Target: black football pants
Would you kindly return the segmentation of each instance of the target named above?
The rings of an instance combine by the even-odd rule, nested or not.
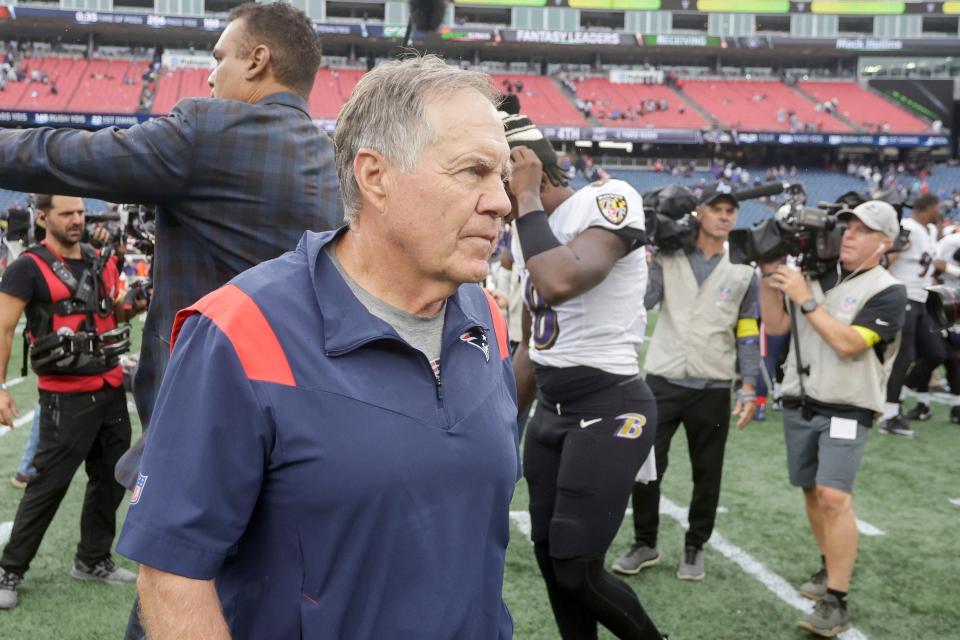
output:
[[[630,587],[603,568],[603,559],[620,526],[636,475],[653,446],[656,426],[656,403],[643,381],[637,378],[564,402],[558,414],[557,406],[541,396],[527,428],[523,465],[529,488],[531,521],[536,560],[541,570],[561,637],[565,640],[595,640],[599,622],[619,638],[635,640],[658,640],[662,637]]]
[[[692,389],[672,384],[662,377],[648,374],[647,382],[656,399],[658,420],[655,446],[657,481],[646,484],[636,483],[633,490],[633,517],[636,542],[656,547],[659,521],[660,483],[668,465],[670,443],[680,424],[684,426],[688,443],[693,477],[693,491],[689,512],[689,528],[686,534],[685,546],[701,549],[712,533],[719,501],[725,446],[729,429],[731,396],[729,389]]]
[[[926,388],[928,388],[929,375],[937,365],[947,359],[947,349],[939,329],[927,312],[924,304],[910,300],[906,309],[900,348],[894,361],[888,382],[886,402],[899,404],[901,390],[912,367],[919,365],[926,368],[932,363],[937,363],[930,367],[927,376]]]
[[[16,513],[10,540],[4,550],[0,564],[4,570],[23,575],[28,569],[77,469],[84,463],[88,478],[80,524],[81,533],[76,558],[89,566],[109,557],[116,530],[116,511],[126,491],[114,478],[113,471],[117,460],[130,445],[131,429],[124,389],[105,386],[100,391],[79,393],[54,393],[41,391],[39,401],[41,409],[39,443],[34,462],[38,474],[27,486]]]

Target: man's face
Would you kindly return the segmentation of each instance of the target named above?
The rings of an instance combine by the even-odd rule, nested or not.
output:
[[[861,268],[874,257],[879,257],[888,246],[887,236],[880,231],[876,231],[868,227],[857,217],[851,217],[848,222],[841,241],[840,260],[844,268],[848,271],[853,271]]]
[[[79,242],[83,234],[85,209],[82,199],[78,197],[60,196],[53,196],[51,210],[44,214],[46,233],[51,236],[60,244],[66,247],[71,247]]]
[[[489,258],[495,246],[502,220],[512,209],[503,182],[509,169],[509,151],[502,124],[490,102],[477,91],[470,89],[432,99],[427,103],[426,118],[435,133],[436,141],[423,150],[415,167],[405,174],[390,168],[384,178],[385,210],[382,218],[388,237],[409,256],[416,260],[419,272],[432,280],[456,284],[481,281],[487,275]]]
[[[700,207],[698,218],[701,230],[707,237],[716,239],[725,240],[736,224],[738,209],[732,202],[726,199],[720,199],[710,203],[705,203]]]
[[[918,212],[921,215],[917,216],[923,224],[938,224],[941,220],[941,211],[939,202],[930,206],[923,210]]]
[[[216,61],[216,66],[209,76],[208,81],[211,88],[211,96],[215,98],[230,99],[244,101],[247,93],[247,88],[244,73],[248,64],[249,48],[245,26],[245,19],[240,19],[230,22],[222,33],[213,51],[213,56]]]

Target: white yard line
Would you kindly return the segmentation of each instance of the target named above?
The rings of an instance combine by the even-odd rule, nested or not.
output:
[[[949,498],[948,500],[952,505],[956,506],[960,506],[960,498]]]
[[[14,428],[18,428],[24,425],[31,423],[35,412],[31,410],[14,420]],[[12,430],[8,427],[4,426],[0,428],[0,438],[6,435]]]
[[[866,522],[856,518],[856,524],[859,531],[862,535],[873,537],[885,536],[886,532]]]
[[[742,570],[762,584],[782,601],[804,613],[809,613],[813,607],[813,602],[803,598],[791,584],[740,548],[730,542],[715,530],[708,543],[725,557],[740,566]],[[668,516],[679,522],[684,528],[688,528],[687,511],[666,498],[661,496],[660,513]],[[510,519],[521,533],[529,540],[530,534],[530,522],[529,513],[522,511],[510,511]],[[836,637],[846,640],[867,640],[867,636],[854,627]]]
[[[805,613],[809,613],[813,607],[813,603],[805,599],[783,578],[770,570],[763,564],[738,547],[727,540],[715,529],[708,543],[724,556],[738,565],[749,575],[760,582],[785,603]],[[678,521],[684,528],[688,528],[687,510],[680,507],[662,495],[660,507],[660,512]],[[866,640],[866,636],[854,627],[837,636],[846,640]]]
[[[0,546],[4,546],[9,539],[12,530],[13,522],[6,522],[0,523]]]
[[[510,520],[514,525],[524,536],[529,542],[531,538],[531,524],[529,512],[525,511],[510,511]]]

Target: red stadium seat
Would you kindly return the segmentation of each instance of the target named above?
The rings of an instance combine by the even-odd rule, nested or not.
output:
[[[928,124],[923,120],[911,114],[881,97],[851,82],[801,82],[800,87],[815,97],[818,101],[823,102],[836,98],[838,102],[838,111],[852,121],[863,126],[870,132],[874,132],[885,123],[889,125],[889,132],[902,134],[921,133],[929,129]]]
[[[725,126],[740,130],[761,131],[793,131],[787,117],[781,122],[777,112],[782,108],[785,114],[794,112],[802,125],[813,125],[816,130],[828,132],[849,132],[852,128],[829,114],[816,111],[813,103],[781,82],[771,80],[759,81],[737,80],[688,80],[683,82],[683,91]]]
[[[612,83],[607,78],[587,78],[577,84],[577,98],[586,101],[591,100],[594,104],[592,114],[606,126],[617,127],[643,127],[695,129],[702,129],[711,123],[669,88],[663,85],[623,84]],[[669,104],[668,109],[648,112],[634,119],[612,118],[614,109],[622,113],[627,109],[636,110],[648,100],[660,101],[665,99]]]
[[[550,77],[502,74],[491,74],[495,87],[499,90],[504,90],[504,81],[508,79],[511,83],[522,82],[523,88],[520,97],[521,111],[532,119],[537,125],[553,125],[586,126],[587,122],[571,101],[553,82]]]
[[[67,105],[67,111],[86,113],[109,113],[128,114],[136,112],[142,89],[142,77],[149,67],[148,61],[94,60],[89,63],[75,92]],[[134,81],[128,84],[122,81],[125,75]]]
[[[335,119],[344,103],[348,100],[359,79],[364,75],[365,71],[357,69],[321,69],[318,73],[310,96],[309,107],[310,112],[313,117],[323,119]]]
[[[45,59],[41,68],[49,73],[50,85],[39,85],[35,83],[25,93],[18,105],[20,109],[32,111],[45,111],[60,112],[67,111],[67,105],[83,79],[89,63],[86,59],[56,58],[51,57]],[[55,84],[58,92],[53,95],[51,88]],[[33,96],[35,90],[37,95]]]

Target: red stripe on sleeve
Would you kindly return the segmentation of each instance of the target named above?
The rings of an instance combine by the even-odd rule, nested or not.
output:
[[[291,368],[277,337],[258,306],[250,296],[234,285],[227,285],[205,296],[193,305],[177,313],[171,335],[171,352],[183,325],[191,315],[199,313],[210,319],[230,341],[249,379],[292,386],[296,384]]]
[[[509,356],[508,331],[505,319],[500,309],[492,295],[484,289],[484,293],[487,299],[491,314],[501,359],[505,359]]]

